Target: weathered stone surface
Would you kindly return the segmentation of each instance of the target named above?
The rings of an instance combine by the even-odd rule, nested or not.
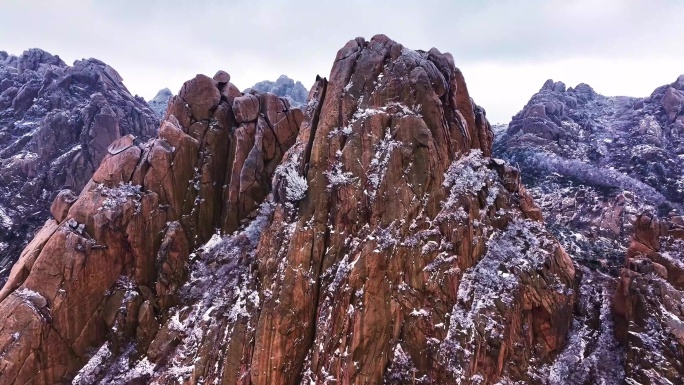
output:
[[[257,118],[260,107],[259,100],[255,95],[248,94],[243,96],[234,98],[232,108],[238,123],[248,122],[252,122]]]
[[[219,70],[214,76],[213,78],[219,85],[223,85],[229,83],[231,78],[229,74],[223,70]]]
[[[69,189],[65,189],[60,191],[57,195],[51,206],[50,211],[53,216],[57,222],[63,221],[66,217],[69,210],[72,204],[76,201],[77,197],[75,193]]]
[[[242,384],[350,383],[363,384],[408,383],[535,383],[564,348],[576,300],[576,271],[567,253],[544,227],[540,211],[522,185],[519,170],[491,157],[492,132],[483,109],[472,102],[463,76],[448,53],[413,51],[380,34],[368,41],[358,37],[339,50],[328,80],[317,78],[304,114],[279,97],[253,91],[230,101],[214,92],[231,88],[201,75],[183,85],[180,97],[172,98],[156,139],[138,145],[125,136],[112,144],[100,167],[59,224],[49,223],[29,250],[28,256],[0,303],[0,314],[10,314],[11,321],[0,321],[0,382],[49,384],[73,378],[73,383]]]
[[[9,269],[28,242],[35,230],[43,224],[50,214],[50,203],[62,188],[78,192],[83,188],[107,153],[109,144],[122,136],[131,135],[145,141],[154,135],[158,124],[158,119],[143,100],[131,95],[114,69],[96,59],[77,61],[69,67],[58,57],[38,49],[30,49],[18,57],[9,55],[0,61],[0,219],[0,284],[5,282]],[[67,206],[61,204],[59,213],[53,212],[56,217],[62,217]]]
[[[159,345],[152,344],[163,323],[169,320],[167,311],[179,303],[179,291],[187,278],[191,250],[208,241],[218,228],[230,233],[258,206],[269,191],[273,170],[250,167],[264,151],[254,129],[244,133],[243,141],[246,145],[238,148],[236,122],[230,106],[221,100],[218,86],[212,79],[199,75],[182,86],[181,97],[174,97],[156,138],[139,145],[131,135],[124,136],[107,145],[101,165],[76,199],[67,192],[60,193],[52,206],[58,223],[49,220],[20,257],[1,293],[0,313],[10,317],[9,321],[0,323],[0,383],[15,384],[25,383],[52,384],[71,378],[90,358],[94,348],[111,355],[142,353]],[[282,116],[284,131],[296,136],[301,115],[291,110],[282,109],[273,112]],[[282,142],[279,154],[271,154],[269,161],[278,164],[288,144]],[[245,185],[243,173],[263,183]],[[75,383],[93,383],[97,378],[77,377]],[[229,196],[225,187],[236,184],[235,196]],[[101,104],[104,97],[95,95],[91,100]],[[114,383],[103,373],[100,379],[106,383]],[[264,118],[271,111],[257,111]],[[178,100],[187,100],[188,106],[180,104]],[[99,146],[106,144],[95,136]]]
[[[480,317],[493,320],[491,326],[526,346],[520,331],[510,325],[527,323],[523,309],[540,312],[541,301],[555,308],[554,313],[569,313],[572,297],[548,297],[543,288],[520,286],[521,296],[499,307],[480,303],[497,292],[479,274],[488,274],[487,261],[506,264],[494,243],[507,243],[512,233],[536,227],[517,203],[506,199],[508,193],[499,175],[480,154],[489,150],[480,138],[490,136],[488,123],[475,124],[475,109],[451,57],[434,50],[427,55],[411,51],[380,35],[367,42],[357,39],[338,52],[312,133],[302,129],[297,143],[312,142],[310,151],[295,144],[290,159],[305,157],[309,190],[294,221],[288,220],[287,208],[276,206],[273,223],[262,237],[258,250],[261,284],[273,290],[259,314],[252,361],[251,381],[256,384],[293,383],[303,373],[303,381],[321,381],[325,373],[338,382],[383,383],[395,375],[381,363],[401,350],[405,353],[395,361],[408,360],[417,377],[440,383],[452,383],[478,375],[492,383],[503,377],[524,378],[526,370],[512,371],[516,357],[507,355],[505,344],[490,348],[504,357],[498,361],[483,349],[474,356],[457,358],[460,346],[467,350],[470,343],[487,345],[494,340],[485,336],[475,342],[466,337]],[[560,348],[567,325],[562,319],[543,321],[540,314],[538,332],[552,325],[543,347],[518,362],[525,367],[532,354],[546,360]],[[558,247],[553,255],[551,275],[570,287],[575,273],[566,254]],[[481,229],[492,229],[498,240],[488,244],[478,242]],[[467,217],[483,221],[480,230],[469,227]],[[469,190],[466,174],[482,187]],[[496,191],[501,199],[478,200]],[[498,221],[486,213],[507,212]],[[445,79],[444,87],[432,85],[439,76]],[[524,300],[522,294],[527,289],[537,293]],[[463,219],[458,219],[457,208],[464,207]],[[515,190],[517,196],[526,197],[524,190]]]
[[[618,323],[618,337],[625,342],[625,378],[636,383],[653,384],[669,382],[676,383],[684,376],[684,298],[684,235],[676,236],[672,235],[679,226],[675,221],[664,221],[645,213],[637,218],[635,235],[627,253],[625,268],[621,272],[614,300],[614,309]]]
[[[193,116],[198,120],[204,120],[209,119],[214,109],[218,106],[221,97],[220,92],[216,85],[215,81],[205,75],[198,74],[195,78],[185,83],[181,89],[179,95],[187,104],[192,112]]]
[[[662,98],[662,105],[665,110],[669,121],[673,122],[680,113],[684,104],[684,93],[672,87],[668,87],[665,93]]]

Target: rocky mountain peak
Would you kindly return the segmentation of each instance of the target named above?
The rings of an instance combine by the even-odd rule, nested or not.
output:
[[[49,220],[25,250],[0,295],[0,314],[8,315],[0,324],[0,382],[49,384],[66,379],[78,384],[155,383],[216,383],[281,384],[338,382],[375,384],[531,382],[550,377],[548,368],[564,347],[575,299],[575,270],[569,256],[544,227],[539,209],[521,184],[519,171],[491,157],[492,131],[482,109],[472,102],[463,75],[448,52],[411,50],[381,34],[369,40],[355,38],[338,51],[329,78],[316,78],[304,110],[292,108],[286,98],[253,90],[242,93],[220,72],[212,78],[201,74],[185,83],[177,96],[172,97],[156,138],[143,143],[125,135],[109,146],[103,162],[79,195],[62,194],[54,201],[54,218]]]
[[[564,83],[560,81],[555,83],[552,79],[548,79],[544,84],[540,90],[540,92],[547,91],[564,92],[566,91],[566,87]]]
[[[144,101],[131,95],[122,83],[122,77],[111,67],[97,59],[77,60],[73,66],[68,66],[58,57],[39,49],[29,49],[20,56],[2,54],[0,61],[0,194],[0,282],[4,282],[10,267],[19,256],[21,250],[30,239],[33,233],[49,216],[50,203],[61,189],[82,190],[105,155],[107,148],[112,141],[129,134],[145,140],[154,135],[158,121]]]
[[[159,102],[165,102],[173,96],[173,94],[170,89],[166,88],[164,88],[158,92],[152,100],[152,101]]]
[[[19,56],[10,55],[6,52],[2,51],[0,53],[0,60],[2,60],[6,66],[14,68],[20,73],[28,70],[33,71],[39,71],[43,68],[48,68],[51,66],[62,68],[68,67],[58,56],[55,56],[41,49],[33,48],[23,52],[23,54]]]
[[[672,87],[673,87],[679,90],[684,90],[684,73],[682,76],[681,74],[673,84],[672,82]]]
[[[681,341],[667,348],[668,341],[680,340],[684,313],[665,303],[664,298],[682,298],[682,289],[677,280],[684,265],[682,253],[678,249],[682,239],[681,220],[684,185],[683,161],[684,147],[684,116],[680,78],[674,83],[659,87],[647,98],[602,96],[585,83],[564,91],[549,79],[542,88],[497,136],[494,153],[520,167],[529,190],[544,212],[547,225],[573,257],[580,270],[580,313],[575,315],[574,328],[568,338],[587,344],[583,359],[565,369],[570,377],[577,376],[577,383],[599,383],[607,381],[638,383],[676,383],[683,374]],[[599,364],[592,357],[609,357]]]

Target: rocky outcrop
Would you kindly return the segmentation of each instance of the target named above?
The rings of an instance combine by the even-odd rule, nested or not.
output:
[[[252,90],[262,93],[267,92],[272,93],[287,100],[292,107],[302,107],[307,103],[308,93],[309,93],[302,83],[298,81],[296,82],[284,75],[281,75],[275,82],[266,80],[257,83],[243,92],[248,93]]]
[[[50,203],[63,188],[78,192],[84,187],[106,154],[109,144],[122,136],[133,135],[139,140],[147,140],[155,134],[159,121],[141,98],[131,96],[118,73],[111,67],[95,59],[76,61],[73,66],[68,66],[58,57],[38,49],[31,49],[18,56],[0,54],[0,283],[4,283],[10,268],[37,229],[47,220],[50,214]],[[66,210],[67,206],[62,205],[59,210]]]
[[[654,230],[642,247],[644,220],[653,216],[676,217],[681,210],[682,194],[684,139],[681,135],[684,119],[678,105],[678,96],[684,85],[682,76],[675,83],[658,88],[647,98],[604,97],[585,84],[569,89],[561,82],[547,81],[542,88],[512,120],[505,131],[497,134],[493,153],[521,167],[524,182],[544,213],[546,225],[580,266],[579,298],[569,339],[582,348],[573,350],[570,345],[551,367],[575,384],[592,383],[666,383],[680,376],[681,353],[673,353],[682,348],[655,341],[669,338],[665,327],[655,326],[669,315],[658,306],[662,301],[661,295],[670,295],[664,286],[660,288],[649,278],[630,279],[641,272],[668,272],[653,252],[659,250],[657,239],[666,233]],[[633,259],[635,249],[654,257],[654,264],[643,258]],[[655,368],[655,356],[662,354],[666,359],[663,368]],[[650,342],[639,341],[645,334],[659,334]],[[625,270],[625,253],[629,257]]]
[[[634,236],[628,250],[624,268],[621,273],[615,295],[614,308],[619,324],[618,332],[619,338],[625,342],[625,361],[626,381],[643,384],[678,383],[684,376],[684,222],[678,215],[667,220],[660,220],[651,214],[643,214],[638,217]]]
[[[549,81],[512,120],[506,132],[497,139],[496,152],[518,162],[530,177],[547,177],[554,172],[583,184],[609,189],[630,190],[646,202],[663,210],[676,208],[684,198],[684,190],[681,185],[683,159],[677,155],[684,153],[684,112],[679,107],[680,94],[684,92],[682,82],[684,75],[674,83],[658,88],[647,98],[605,97],[596,93],[587,85],[581,84],[574,88],[565,89],[565,85],[560,82]],[[606,196],[614,197],[614,191]]]
[[[450,54],[410,50],[380,34],[368,41],[357,37],[338,51],[329,80],[318,78],[310,93],[304,114],[273,94],[241,93],[219,73],[214,79],[198,74],[171,99],[157,138],[140,145],[127,136],[113,143],[99,169],[65,214],[62,207],[73,198],[65,192],[55,201],[53,213],[62,221],[50,220],[24,251],[0,297],[0,313],[9,315],[0,324],[0,382],[47,384],[63,380],[78,384],[180,383],[265,384],[328,383],[365,384],[541,382],[548,378],[547,368],[564,348],[576,299],[575,268],[562,247],[544,228],[540,211],[521,183],[519,171],[491,157],[492,132],[483,109],[474,104]]]
[[[140,352],[150,345],[166,316],[166,310],[178,303],[178,289],[185,282],[190,251],[209,240],[216,231],[233,232],[242,220],[250,216],[270,190],[270,179],[285,150],[294,142],[302,116],[301,111],[288,109],[285,102],[271,94],[258,95],[258,116],[237,126],[230,94],[233,84],[220,84],[207,76],[199,75],[183,86],[179,95],[172,98],[157,138],[141,144],[128,134],[111,144],[101,165],[75,201],[68,193],[60,193],[53,206],[55,218],[48,221],[21,255],[0,295],[0,313],[8,317],[0,326],[0,382],[10,384],[28,383],[53,384],[76,373],[90,358],[91,350],[108,341],[115,353],[126,349],[134,340]],[[228,88],[228,97],[220,96]]]
[[[164,88],[157,93],[154,98],[147,102],[149,106],[155,113],[160,119],[163,118],[166,112],[169,101],[174,94],[168,88]]]
[[[681,203],[684,199],[684,188],[682,188],[684,159],[683,115],[674,107],[677,93],[682,89],[682,76],[675,83],[658,88],[647,98],[604,97],[585,84],[568,88],[561,82],[547,81],[542,88],[512,120],[506,131],[497,135],[494,152],[499,156],[519,166],[531,194],[541,205],[547,224],[576,259],[587,266],[617,277],[623,262],[624,254],[632,236],[637,216],[645,211],[665,215],[682,210]]]

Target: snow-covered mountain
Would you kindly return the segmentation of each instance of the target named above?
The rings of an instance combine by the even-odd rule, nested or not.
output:
[[[684,373],[684,355],[681,348],[672,350],[668,341],[680,338],[684,343],[684,318],[679,310],[669,313],[673,305],[654,292],[680,299],[683,294],[684,250],[678,247],[684,234],[684,74],[674,82],[657,88],[651,95],[643,98],[601,96],[585,83],[569,89],[562,83],[549,80],[495,139],[494,153],[519,167],[528,190],[542,207],[547,225],[555,234],[583,271],[580,287],[582,309],[576,316],[572,339],[584,346],[582,354],[585,358],[573,364],[577,383],[614,381],[632,383],[676,383]],[[629,287],[631,280],[639,290]]]
[[[0,382],[49,384],[68,378],[79,384],[155,383],[170,384],[244,383],[249,384],[344,383],[391,384],[432,383],[527,383],[550,378],[548,368],[564,348],[576,297],[573,262],[542,224],[540,211],[524,188],[516,170],[490,157],[493,134],[483,109],[472,103],[462,74],[448,53],[411,50],[381,34],[367,41],[361,37],[350,41],[336,54],[329,80],[318,77],[304,110],[293,108],[287,98],[254,90],[242,93],[220,72],[212,78],[200,75],[188,81],[171,100],[157,137],[143,144],[124,137],[115,142],[92,180],[70,204],[67,216],[50,221],[29,246],[39,257],[21,259],[0,295],[0,312],[13,322],[0,321],[0,343],[7,341],[0,359]]]
[[[125,135],[134,135],[140,140],[146,140],[155,134],[159,120],[141,98],[132,96],[123,84],[122,79],[113,68],[96,59],[79,60],[69,67],[58,57],[39,49],[29,49],[18,57],[0,51],[0,283],[4,283],[9,270],[35,232],[50,216],[50,205],[62,189],[70,189],[73,193],[60,195],[65,199],[74,199],[88,181],[108,151],[108,147],[111,142]]]
[[[38,202],[31,189],[39,175],[58,175],[51,213],[36,234],[15,230],[30,240],[0,292],[0,384],[92,384],[441,384],[496,385],[679,384],[684,373],[684,218],[680,215],[684,121],[684,76],[644,98],[603,97],[583,83],[571,89],[549,80],[508,125],[490,126],[484,109],[474,103],[452,55],[436,50],[411,50],[383,35],[350,40],[335,56],[329,79],[318,76],[310,92],[286,78],[241,92],[223,70],[213,76],[197,75],[161,105],[166,110],[155,136],[144,142],[126,133],[145,136],[155,118],[143,101],[126,94],[118,74],[94,58],[68,68],[57,58],[38,50],[17,58],[3,55],[4,99],[0,177],[24,175],[9,193],[0,213],[0,226],[13,226],[27,216],[11,212],[21,205]],[[308,94],[310,99],[300,108],[293,107]]]
[[[301,82],[292,80],[285,75],[281,75],[275,82],[266,80],[257,83],[253,86],[245,90],[246,94],[251,88],[261,93],[269,92],[286,99],[292,107],[301,107],[306,104],[309,92],[307,89]]]
[[[156,114],[159,119],[162,119],[167,109],[169,99],[174,95],[169,88],[165,88],[156,93],[155,97],[147,102],[149,106]]]

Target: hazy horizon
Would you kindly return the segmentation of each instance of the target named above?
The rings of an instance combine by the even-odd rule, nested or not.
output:
[[[337,51],[349,40],[359,36],[369,39],[375,34],[382,33],[411,49],[427,50],[433,47],[453,54],[457,66],[463,71],[472,97],[485,108],[491,123],[506,123],[549,78],[574,86],[585,82],[603,95],[647,96],[657,87],[674,81],[684,70],[684,53],[680,48],[679,37],[684,35],[684,26],[674,17],[684,11],[684,4],[671,1],[652,2],[631,0],[585,1],[520,1],[515,4],[486,1],[482,3],[434,1],[419,3],[403,1],[349,2],[344,3],[275,1],[258,3],[239,1],[228,4],[206,0],[202,5],[171,1],[151,1],[147,2],[121,1],[106,4],[84,1],[67,1],[56,4],[45,1],[26,2],[4,0],[0,23],[0,49],[17,56],[29,48],[40,48],[59,56],[69,64],[83,58],[96,57],[119,71],[128,90],[149,100],[161,89],[167,87],[175,94],[184,82],[200,72],[212,76],[219,69],[229,72],[233,81],[241,90],[263,80],[275,80],[281,73],[310,87],[316,75],[327,76]]]

